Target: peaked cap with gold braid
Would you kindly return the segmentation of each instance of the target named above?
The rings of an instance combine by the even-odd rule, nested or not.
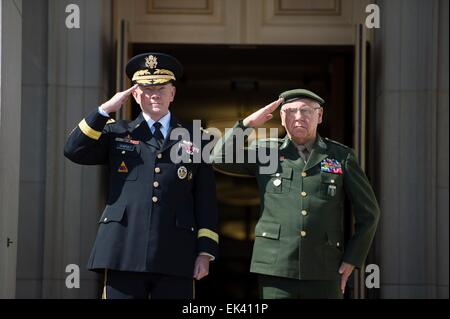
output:
[[[175,57],[162,53],[153,52],[149,53],[144,53],[133,57],[126,65],[126,73],[128,77],[132,82],[132,84],[139,84],[140,86],[163,85],[171,82],[175,82],[182,76],[183,70],[181,63]]]

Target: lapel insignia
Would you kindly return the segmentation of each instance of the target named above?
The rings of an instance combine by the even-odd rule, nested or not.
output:
[[[128,169],[125,163],[123,162],[125,161],[122,161],[118,169],[118,172],[121,173],[128,173]]]
[[[186,178],[187,174],[187,168],[184,166],[180,166],[177,171],[178,176],[181,180],[182,179]]]
[[[189,170],[188,176],[188,180],[192,180],[193,176],[193,173],[190,171]]]
[[[321,162],[321,171],[326,172],[337,174],[343,174],[343,169],[342,171],[341,163],[335,159],[326,158],[326,159]]]
[[[199,148],[197,147],[191,142],[183,140],[180,144],[179,142],[179,148],[182,148],[184,152],[185,152],[190,155],[192,155],[199,152]]]

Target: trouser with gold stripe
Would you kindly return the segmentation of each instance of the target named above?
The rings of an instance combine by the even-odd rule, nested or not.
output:
[[[332,280],[303,280],[265,275],[259,275],[259,283],[260,295],[262,299],[342,299],[343,295],[340,289],[340,281]]]
[[[109,270],[105,270],[104,285],[102,299],[195,299],[195,284],[194,279],[190,278],[162,275],[153,273],[139,272],[133,272]]]

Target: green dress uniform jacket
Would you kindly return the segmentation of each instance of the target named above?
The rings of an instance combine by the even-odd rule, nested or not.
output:
[[[133,121],[119,121],[115,123],[107,124],[108,118],[101,115],[96,110],[83,119],[80,123],[70,134],[65,145],[64,152],[65,156],[75,163],[87,165],[101,164],[108,168],[109,176],[109,185],[106,206],[100,219],[98,232],[87,267],[92,270],[108,269],[137,272],[148,272],[192,278],[195,259],[200,253],[206,253],[216,257],[218,252],[218,237],[217,230],[218,214],[215,193],[214,175],[211,165],[204,162],[196,163],[192,160],[194,150],[201,153],[201,147],[179,137],[170,140],[170,132],[160,150],[142,114]],[[174,163],[169,156],[173,146],[181,152],[188,152],[189,162]],[[170,126],[170,130],[183,126],[172,116]],[[193,136],[192,128],[187,127],[189,134]]]
[[[296,147],[289,138],[261,140],[245,149],[245,163],[225,163],[225,154],[233,150],[236,144],[233,137],[239,129],[246,129],[240,120],[216,145],[213,151],[212,160],[218,169],[237,174],[250,174],[256,176],[259,189],[261,215],[255,230],[255,239],[250,271],[261,274],[305,280],[339,280],[340,276],[338,272],[341,262],[346,262],[360,268],[365,260],[376,230],[380,212],[374,193],[366,176],[358,164],[354,151],[347,147],[329,139],[318,136],[306,165],[300,156]],[[345,244],[343,230],[344,200],[347,195],[350,200],[354,211],[355,224],[353,236]],[[260,168],[265,165],[258,159],[257,152],[271,151],[278,152],[276,171],[269,174],[261,174]],[[254,164],[248,162],[253,156],[258,160]]]

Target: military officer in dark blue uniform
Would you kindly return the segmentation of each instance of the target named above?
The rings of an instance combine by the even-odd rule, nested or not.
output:
[[[183,125],[172,116],[169,107],[175,96],[175,81],[182,76],[182,66],[174,57],[160,53],[146,53],[134,57],[127,64],[126,73],[134,85],[130,89],[118,93],[83,119],[69,136],[64,149],[65,156],[75,163],[86,165],[106,165],[109,171],[109,188],[106,206],[100,219],[98,233],[88,264],[89,270],[105,272],[104,298],[194,298],[194,279],[199,280],[208,274],[210,261],[216,258],[218,250],[217,224],[218,220],[214,176],[211,167],[206,162],[193,160],[195,154],[202,151],[202,145],[197,145],[187,138],[180,136],[170,136],[175,129],[185,129],[189,136],[193,137],[193,127]],[[131,94],[143,111],[135,120],[115,122],[108,117],[110,113],[118,111]],[[173,159],[174,154],[185,155],[182,162]]]

